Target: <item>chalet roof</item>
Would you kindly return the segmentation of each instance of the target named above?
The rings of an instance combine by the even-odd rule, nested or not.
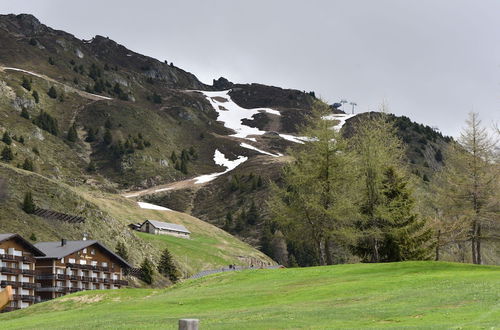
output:
[[[2,242],[11,239],[16,239],[29,248],[33,254],[33,255],[38,256],[45,256],[45,254],[38,248],[18,234],[12,233],[3,233],[5,234],[0,234],[0,242]]]
[[[144,225],[147,221],[148,222],[156,228],[158,229],[175,231],[189,234],[191,233],[187,228],[182,225],[177,224],[169,223],[153,220],[147,220],[143,223]]]
[[[94,240],[81,240],[77,241],[67,241],[63,246],[61,241],[53,242],[42,242],[35,244],[35,248],[36,247],[45,253],[45,256],[38,258],[41,259],[60,259],[80,250],[86,248],[95,244],[112,257],[116,259],[123,265],[126,267],[132,267],[128,262],[102,244],[98,241]]]

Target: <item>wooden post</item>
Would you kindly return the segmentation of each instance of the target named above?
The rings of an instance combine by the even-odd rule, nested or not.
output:
[[[199,320],[197,319],[180,319],[179,322],[179,330],[198,330],[199,328]]]

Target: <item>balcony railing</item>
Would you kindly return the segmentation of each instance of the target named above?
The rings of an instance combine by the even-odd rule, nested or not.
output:
[[[36,271],[35,270],[27,269],[22,269],[22,274],[30,276],[34,276],[36,275]]]
[[[39,283],[34,283],[26,282],[22,282],[22,288],[27,289],[35,289],[40,287],[42,285]]]
[[[21,284],[21,282],[11,281],[3,280],[1,281],[0,282],[0,286],[3,287],[9,286],[9,285],[13,287],[19,287]]]
[[[14,307],[8,306],[10,307],[6,307],[1,310],[0,309],[0,313],[9,312],[20,309],[20,307]]]
[[[0,254],[0,259],[8,261],[21,261],[33,263],[35,262],[35,258],[34,258],[30,256],[16,256],[9,254]]]
[[[67,263],[66,266],[72,268],[82,269],[91,270],[102,271],[109,272],[111,268],[107,267],[97,266],[90,265],[86,265],[74,263]]]
[[[128,281],[124,280],[113,280],[113,283],[117,285],[127,286],[128,285]]]
[[[6,267],[1,267],[0,270],[1,273],[8,274],[16,275],[21,273],[21,269]]]
[[[34,302],[36,301],[36,297],[32,295],[24,295],[14,294],[13,296],[13,300],[18,300]]]

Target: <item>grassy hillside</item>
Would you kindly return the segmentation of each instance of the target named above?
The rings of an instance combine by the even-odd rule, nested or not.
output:
[[[166,290],[130,289],[100,292],[82,292],[49,302],[36,305],[26,310],[1,315],[0,320],[3,329],[35,328],[40,329],[109,328],[149,329],[156,328],[176,328],[177,319],[188,317],[200,318],[202,329],[335,328],[483,328],[496,329],[500,316],[500,268],[493,266],[479,266],[460,264],[428,262],[407,262],[387,264],[361,264],[295,269],[260,270],[218,274],[192,281],[187,281]]]
[[[125,243],[128,248],[132,263],[137,266],[146,255],[157,262],[162,249],[169,248],[184,274],[193,274],[205,269],[212,269],[231,264],[246,264],[252,257],[267,262],[272,262],[266,256],[222,230],[187,214],[171,211],[159,211],[140,208],[135,201],[129,200],[118,195],[107,193],[92,189],[87,186],[73,187],[44,177],[38,174],[11,167],[0,163],[0,178],[4,178],[5,182],[6,197],[0,201],[0,232],[16,232],[27,238],[34,232],[38,240],[81,239],[84,232],[89,234],[90,238],[100,240],[113,250],[119,241]],[[140,222],[151,219],[185,225],[193,234],[193,240],[171,237],[159,237],[130,230],[127,225],[131,223]],[[40,207],[73,215],[83,216],[88,220],[83,224],[70,224],[56,220],[49,220],[25,213],[21,208],[24,193],[29,190],[33,192],[35,203]]]

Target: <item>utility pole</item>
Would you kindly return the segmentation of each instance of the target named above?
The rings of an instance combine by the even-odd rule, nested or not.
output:
[[[352,105],[352,114],[354,114],[354,109],[356,105],[357,107],[357,103],[353,102],[350,102],[350,105]]]
[[[342,108],[344,104],[345,104],[349,102],[345,99],[341,99],[340,103],[342,104]]]

